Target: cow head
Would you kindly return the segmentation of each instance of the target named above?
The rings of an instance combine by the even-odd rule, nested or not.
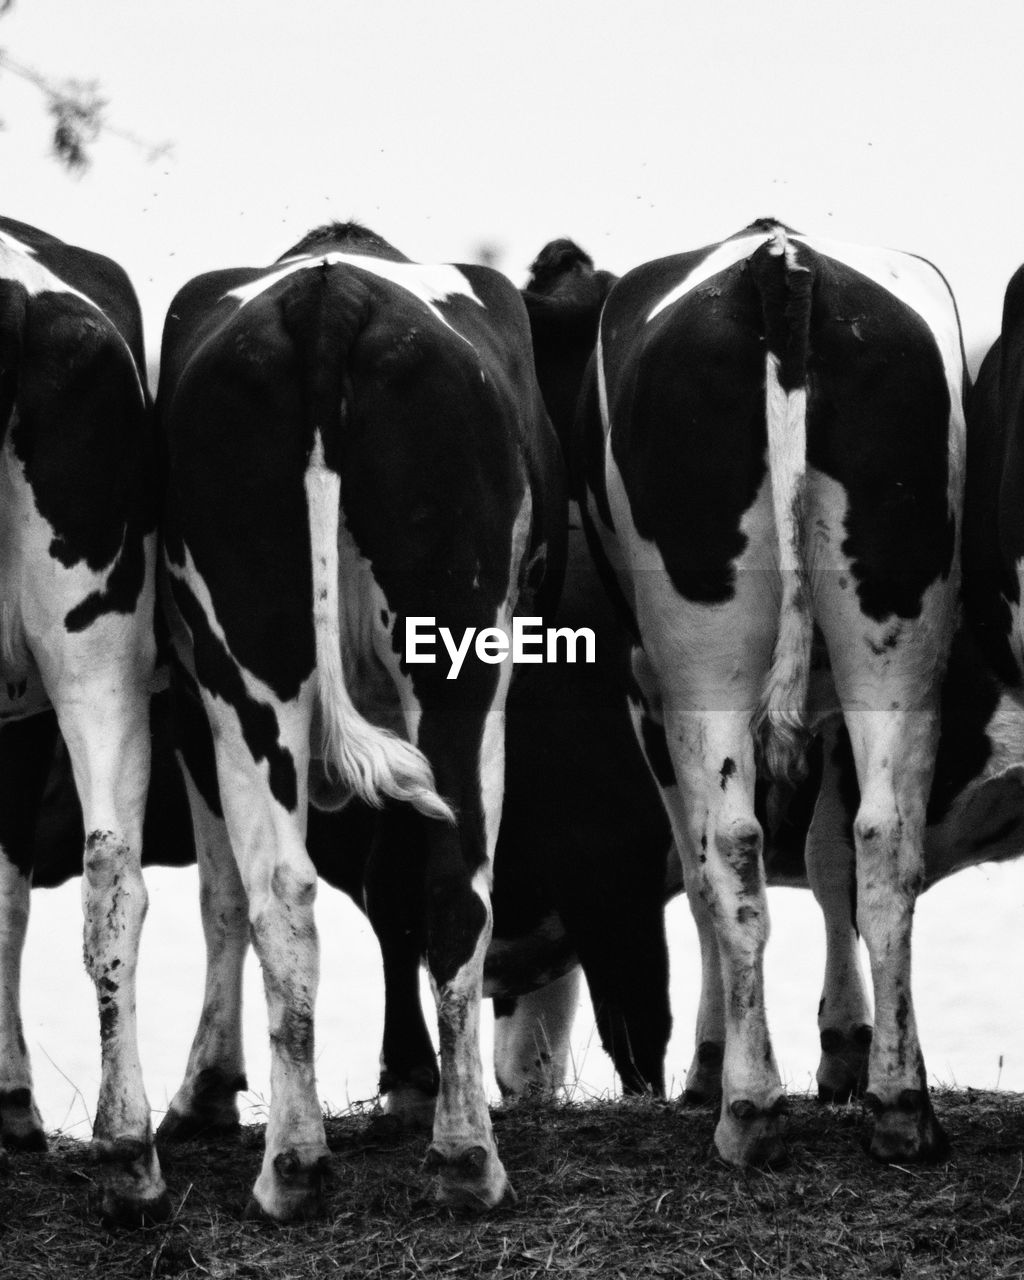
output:
[[[538,380],[547,409],[571,468],[571,438],[577,400],[586,368],[595,348],[601,307],[617,278],[606,271],[595,270],[593,260],[570,239],[550,241],[540,252],[531,267],[531,273],[522,294],[529,315]]]

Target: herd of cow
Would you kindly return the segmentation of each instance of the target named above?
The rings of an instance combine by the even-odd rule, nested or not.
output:
[[[245,1083],[240,1014],[242,965],[251,940],[263,967],[272,1054],[272,1099],[255,1205],[277,1220],[315,1211],[328,1156],[312,1063],[318,948],[313,909],[318,874],[354,896],[380,939],[387,996],[379,1088],[389,1111],[434,1125],[427,1158],[441,1202],[490,1208],[510,1190],[492,1135],[479,1052],[480,995],[496,998],[496,1077],[508,1096],[559,1085],[582,966],[605,1045],[627,1090],[662,1092],[669,1027],[664,901],[685,884],[702,946],[702,991],[686,1100],[718,1107],[717,1150],[735,1164],[778,1162],[785,1100],[767,1028],[762,975],[769,883],[809,883],[824,913],[827,954],[820,1014],[822,1098],[864,1095],[874,1116],[871,1153],[898,1162],[940,1156],[946,1139],[931,1109],[910,990],[911,927],[917,893],[958,868],[1024,853],[1024,650],[1019,573],[1024,559],[1024,268],[1008,286],[1002,333],[970,393],[955,302],[942,275],[918,256],[820,241],[764,219],[719,244],[645,264],[616,281],[569,240],[546,246],[522,292],[486,266],[418,265],[356,223],[317,228],[269,267],[206,273],[177,293],[165,321],[156,404],[148,396],[138,302],[114,262],[0,218],[0,1134],[7,1149],[44,1147],[17,996],[31,887],[83,873],[84,952],[99,1004],[102,1074],[93,1135],[107,1217],[129,1223],[168,1214],[136,1041],[135,968],[146,899],[141,863],[198,861],[208,965],[204,1005],[183,1081],[156,1136],[162,1143],[231,1130]],[[406,619],[431,618],[454,634],[512,627],[513,616],[596,633],[595,662],[513,665],[469,649],[460,670],[406,660]],[[424,959],[437,1002],[439,1064],[420,1008],[418,971]],[[873,1002],[858,966],[860,936],[870,955]]]

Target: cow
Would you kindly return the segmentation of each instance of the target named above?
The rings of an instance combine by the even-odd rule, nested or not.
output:
[[[824,985],[819,1010],[821,1057],[817,1072],[819,1096],[826,1101],[845,1101],[865,1088],[872,1031],[870,1006],[859,965],[852,832],[860,795],[847,735],[835,718],[823,721],[807,752],[807,774],[793,787],[757,780],[754,811],[763,829],[766,883],[807,888],[808,865],[828,871],[815,877],[815,888],[824,913],[827,948]],[[1024,715],[965,628],[958,628],[942,683],[940,739],[926,816],[924,889],[967,866],[1019,856],[1024,848],[1024,791],[1020,763],[1024,746]],[[595,269],[591,257],[570,240],[551,241],[538,255],[523,293],[531,321],[539,380],[573,478],[572,500],[581,496],[582,447],[575,407],[596,339],[599,314],[615,277]],[[606,755],[591,750],[585,766],[595,774],[597,794],[607,785],[616,760],[624,764],[615,801],[637,836],[626,851],[627,873],[638,867],[649,894],[656,881],[642,872],[669,844],[668,834],[644,843],[640,833],[652,830],[653,787],[639,785],[630,765],[630,748],[609,717],[602,740]],[[704,969],[694,1055],[683,1096],[688,1104],[719,1104],[725,1033],[717,952],[712,929],[701,933]],[[652,1014],[663,992],[664,965],[640,960],[615,994],[624,1003],[638,1005],[632,1027],[636,1042],[649,1046],[645,1064],[657,1059],[655,1028],[666,1023]],[[602,615],[595,602],[595,569],[571,558],[567,582],[588,583],[589,610],[602,652],[628,650],[628,634],[615,618]],[[579,861],[579,876],[603,884],[616,883],[607,859],[616,857],[613,845],[591,830],[586,853]],[[637,934],[649,914],[620,912],[612,925],[602,918],[599,936],[643,955]],[[672,768],[649,721],[644,720],[636,688],[631,689],[635,715],[659,776],[674,782]],[[840,838],[829,836],[840,853],[806,849],[817,804],[827,807]],[[546,1032],[551,1055],[564,1058],[571,1023],[547,1019]],[[664,879],[664,898],[684,889],[677,854],[671,847]],[[630,684],[625,663],[612,697],[622,698]],[[648,1085],[657,1093],[662,1072],[647,1070]],[[657,953],[657,934],[646,941],[648,955]],[[606,1000],[604,1018],[614,1019],[614,1001]],[[570,758],[561,771],[572,773],[576,762]],[[817,838],[823,826],[820,818],[813,829]]]
[[[930,1104],[910,991],[910,942],[914,901],[924,882],[924,828],[938,735],[940,685],[957,618],[964,440],[964,361],[958,319],[948,284],[930,264],[908,254],[825,243],[765,218],[717,245],[641,265],[611,289],[602,310],[595,359],[581,396],[587,510],[595,551],[636,632],[633,671],[639,726],[666,803],[698,928],[706,940],[704,993],[722,993],[714,1020],[725,1024],[717,1150],[730,1163],[772,1164],[785,1156],[778,1130],[785,1103],[764,1014],[762,959],[768,931],[762,829],[754,805],[757,773],[778,785],[800,781],[809,732],[838,705],[849,736],[860,794],[849,851],[839,807],[819,798],[812,823],[810,881],[819,899],[850,876],[834,873],[846,857],[856,860],[856,922],[869,950],[876,1008],[866,1097],[876,1117],[870,1151],[883,1160],[939,1157],[946,1143]]]
[[[148,700],[154,661],[155,476],[152,431],[139,306],[124,271],[109,259],[7,218],[0,220],[0,425],[3,430],[0,515],[0,901],[0,1133],[7,1148],[41,1148],[46,1142],[32,1095],[29,1059],[19,1020],[18,984],[30,895],[33,826],[60,722],[84,816],[84,959],[96,989],[100,1022],[102,1076],[91,1144],[102,1170],[102,1212],[114,1222],[166,1218],[170,1207],[156,1154],[138,1054],[135,1001],[136,958],[147,898],[139,867],[142,825],[149,770]]]
[[[663,1092],[663,1063],[670,1027],[663,915],[665,855],[672,837],[620,697],[629,651],[626,633],[610,608],[584,543],[578,512],[569,519],[567,572],[555,625],[596,629],[600,638],[594,664],[525,666],[511,685],[508,702],[505,797],[494,862],[494,931],[484,964],[484,992],[495,1000],[495,1076],[505,1097],[550,1093],[563,1081],[582,965],[593,1000],[600,1034],[627,1090]],[[369,911],[384,953],[386,1004],[379,1088],[388,1112],[414,1124],[432,1120],[439,1083],[436,1056],[420,1009],[417,961],[426,944],[415,894],[403,904],[402,928],[389,930],[387,917],[373,910],[374,848],[381,816],[355,798],[341,812],[309,807],[306,844],[318,873]],[[220,980],[226,949],[213,940],[205,1004],[185,1077],[159,1129],[161,1142],[231,1130],[239,1122],[235,1094],[244,1084],[238,975],[245,930],[240,922],[231,948],[233,980]],[[613,280],[605,273],[580,272],[571,289],[584,319],[557,351],[538,343],[538,358],[549,357],[543,387],[558,430],[567,414],[566,368],[577,386],[596,332],[596,312],[586,313]],[[178,683],[178,721],[191,741],[190,766],[214,815],[220,812],[211,752],[201,746],[204,721],[195,698]],[[537,291],[549,282],[560,297],[559,336],[566,336],[563,262],[548,252],[537,262]],[[404,824],[410,883],[425,858],[423,825],[398,812],[385,821]],[[155,742],[155,761],[165,753]]]
[[[317,985],[316,874],[305,847],[308,797],[321,809],[341,806],[352,795],[382,810],[367,870],[366,909],[382,942],[386,974],[417,969],[422,935],[437,1003],[441,1049],[440,1085],[429,1157],[440,1201],[487,1209],[500,1201],[510,1186],[495,1147],[482,1084],[477,1032],[484,956],[491,933],[490,874],[503,796],[505,701],[512,667],[479,641],[511,628],[514,613],[544,612],[563,572],[565,527],[561,461],[536,383],[525,308],[510,281],[486,267],[416,264],[358,223],[332,224],[313,231],[269,267],[216,271],[190,281],[172,301],[164,331],[156,417],[167,470],[162,511],[168,610],[185,726],[198,689],[212,733],[219,798],[213,794],[201,726],[183,736],[211,958],[211,1007],[233,999],[247,931],[263,966],[272,1045],[272,1098],[263,1165],[253,1191],[259,1211],[281,1221],[315,1211],[327,1151],[313,1074],[313,1001]],[[409,634],[425,618],[470,646],[457,679],[410,647]],[[189,1082],[223,1073],[229,1052],[201,1027],[189,1059]]]
[[[1024,562],[1024,448],[1024,266],[1013,273],[1005,292],[1000,333],[983,360],[968,402],[967,485],[964,524],[964,591],[966,612],[979,646],[991,666],[1019,698],[1024,681],[1024,628],[1021,623],[1021,575]]]

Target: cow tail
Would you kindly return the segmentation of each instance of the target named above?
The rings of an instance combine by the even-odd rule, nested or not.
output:
[[[750,258],[751,273],[762,299],[766,341],[766,413],[769,462],[778,545],[781,588],[779,627],[769,673],[754,723],[763,766],[771,778],[796,782],[805,772],[806,712],[814,629],[805,547],[806,501],[806,378],[814,268],[812,256],[789,239],[783,227],[774,226],[772,238]]]
[[[429,817],[455,821],[451,808],[438,794],[430,764],[416,746],[396,734],[367,720],[354,705],[346,682],[342,608],[358,608],[359,592],[345,593],[344,603],[339,592],[339,538],[341,515],[340,441],[349,412],[347,354],[364,320],[364,307],[352,299],[349,291],[333,287],[331,265],[323,263],[313,288],[304,288],[285,313],[287,326],[304,357],[311,446],[304,478],[310,533],[317,692],[323,730],[323,758],[361,800],[378,807],[385,797],[408,802]],[[345,618],[344,633],[359,634],[361,620]]]

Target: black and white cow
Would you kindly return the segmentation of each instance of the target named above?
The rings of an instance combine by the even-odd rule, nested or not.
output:
[[[816,869],[815,889],[823,909],[827,947],[824,986],[818,1012],[822,1051],[817,1075],[820,1097],[840,1101],[865,1087],[873,1016],[858,962],[853,824],[859,804],[859,789],[848,737],[840,725],[826,721],[809,749],[807,774],[793,788],[758,779],[754,811],[764,831],[764,861],[767,883],[806,887],[808,865]],[[924,889],[969,865],[1020,856],[1024,849],[1024,712],[981,656],[967,629],[959,630],[942,683],[941,729],[927,813]],[[595,340],[600,311],[613,278],[594,270],[590,257],[571,241],[558,240],[541,250],[524,294],[530,316],[540,385],[576,478],[582,468],[582,442],[573,432],[576,403]],[[586,760],[599,794],[608,784],[608,766],[623,762],[615,804],[638,833],[625,855],[628,869],[640,868],[637,910],[620,912],[613,927],[598,913],[610,965],[625,948],[636,948],[639,958],[614,995],[627,1003],[635,991],[634,1037],[655,1057],[656,1032],[665,1021],[655,1014],[664,985],[664,962],[652,960],[661,931],[637,949],[636,933],[651,916],[641,903],[655,881],[642,870],[659,857],[657,840],[644,842],[640,833],[650,829],[653,787],[637,785],[627,744],[608,718],[601,748],[591,747]],[[684,1097],[691,1102],[720,1101],[725,1028],[721,979],[714,930],[702,928],[703,982],[694,1053]],[[599,650],[615,652],[629,646],[614,619],[608,620],[593,603],[594,569],[573,561],[571,541],[567,584],[575,580],[577,593],[590,591],[589,614],[597,631]],[[625,850],[590,829],[586,852],[579,861],[580,878],[607,885],[618,883],[608,859],[623,858]],[[636,706],[635,712],[659,778],[672,784],[675,776],[655,727]],[[547,1019],[547,1033],[553,1055],[567,1042],[570,1026]],[[683,888],[675,848],[670,849],[665,896]],[[608,697],[622,699],[631,683],[622,669]],[[556,776],[558,785],[575,770],[570,758]],[[831,846],[807,851],[808,835]],[[648,1071],[648,1081],[660,1080],[661,1072]],[[823,813],[811,824],[819,802]]]
[[[968,617],[987,660],[1007,684],[1024,699],[1024,626],[1022,622],[1022,574],[1024,570],[1024,266],[1012,276],[1005,293],[1000,335],[984,358],[969,399],[968,463],[964,537],[964,593]]]
[[[871,1150],[880,1157],[905,1160],[935,1155],[944,1143],[930,1106],[910,991],[910,942],[914,901],[924,881],[924,818],[937,747],[940,682],[956,620],[963,471],[963,355],[955,304],[940,273],[919,258],[894,252],[826,244],[765,219],[716,246],[646,264],[627,274],[612,290],[602,312],[594,371],[584,391],[588,501],[595,539],[637,627],[634,673],[642,700],[641,729],[649,747],[664,733],[659,771],[698,927],[714,940],[721,990],[725,1039],[717,1149],[732,1162],[772,1162],[782,1154],[777,1125],[784,1101],[764,1012],[762,958],[768,931],[762,828],[753,808],[758,767],[772,780],[799,779],[808,731],[824,711],[811,668],[816,649],[826,658],[850,739],[860,792],[854,830],[858,923],[871,957],[876,1012],[867,1094],[876,1116]],[[837,811],[819,801],[812,826],[810,880],[816,890],[832,881],[829,862],[844,845]]]
[[[0,1130],[6,1147],[44,1147],[40,1118],[32,1100],[30,1068],[20,1020],[18,986],[32,875],[32,830],[54,743],[53,718],[38,714],[52,705],[66,741],[85,818],[84,955],[99,1002],[102,1072],[92,1148],[104,1165],[103,1211],[117,1221],[166,1216],[169,1207],[155,1152],[137,1048],[135,993],[136,957],[147,898],[138,863],[149,766],[148,698],[155,657],[153,626],[155,524],[153,455],[139,307],[126,275],[115,263],[17,222],[0,218],[0,618],[0,757]]]
[[[367,908],[378,932],[394,938],[384,964],[419,964],[408,911],[415,899],[438,1008],[442,1077],[430,1154],[442,1200],[488,1208],[503,1198],[508,1182],[496,1152],[482,1084],[477,1031],[484,956],[491,932],[490,872],[503,796],[504,708],[511,666],[473,644],[455,680],[447,663],[407,662],[406,620],[428,617],[459,641],[472,629],[510,628],[514,612],[531,613],[543,578],[556,589],[565,548],[561,464],[536,382],[524,308],[513,286],[489,268],[416,265],[363,227],[336,224],[314,231],[270,268],[219,271],[194,279],[174,299],[165,325],[158,414],[168,468],[164,531],[177,653],[198,684],[213,733],[217,774],[234,861],[224,858],[223,825],[197,785],[204,763],[195,760],[190,783],[214,981],[229,999],[249,928],[264,971],[272,1048],[272,1099],[264,1163],[253,1194],[272,1218],[292,1218],[314,1207],[326,1148],[313,1074],[313,1002],[317,984],[316,875],[305,848],[307,795],[326,808],[349,792],[384,808],[368,870]],[[190,1082],[224,1065],[223,1047],[201,1027],[189,1063]],[[425,856],[403,840],[409,821],[422,821]]]

